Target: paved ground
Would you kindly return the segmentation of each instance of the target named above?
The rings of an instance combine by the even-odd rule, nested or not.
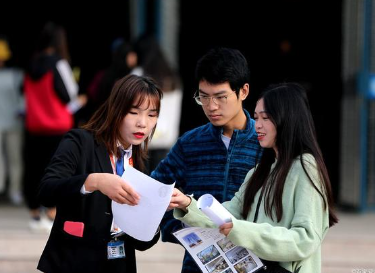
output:
[[[375,273],[375,214],[354,214],[340,213],[340,223],[330,230],[323,244],[323,273]],[[0,273],[29,273],[40,272],[35,269],[39,257],[44,247],[47,238],[47,234],[34,234],[29,231],[27,226],[28,220],[28,214],[26,209],[22,207],[13,207],[6,204],[0,204]],[[145,252],[138,252],[138,273],[176,273],[180,272],[183,253],[182,247],[176,245],[159,242],[156,246]]]

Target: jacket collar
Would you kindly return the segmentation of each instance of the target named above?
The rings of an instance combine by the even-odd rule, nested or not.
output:
[[[233,134],[236,134],[239,139],[243,139],[253,135],[254,133],[255,135],[255,121],[252,119],[251,119],[250,115],[247,110],[243,109],[244,112],[246,116],[246,126],[244,130],[235,129]],[[223,128],[212,125],[212,123],[210,123],[210,129],[214,136],[220,139],[223,132]]]

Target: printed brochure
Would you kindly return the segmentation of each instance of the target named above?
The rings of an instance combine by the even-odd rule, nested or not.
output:
[[[188,227],[172,233],[186,249],[194,259],[197,264],[204,273],[252,273],[264,268],[262,261],[251,251],[240,246],[236,246],[224,235],[220,233],[218,228]],[[211,194],[205,194],[198,199],[197,205],[200,210],[205,214],[218,226],[231,221],[232,216]]]

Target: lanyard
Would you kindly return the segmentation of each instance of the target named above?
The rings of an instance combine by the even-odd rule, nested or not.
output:
[[[111,165],[113,170],[114,175],[115,173],[116,175],[116,167],[115,163],[114,156],[112,153],[110,156]],[[133,168],[133,160],[131,156],[128,160],[128,165],[132,166]],[[125,163],[125,160],[124,161]]]
[[[119,236],[122,234],[120,229],[112,219],[111,232],[111,234],[116,237],[116,233],[118,237]],[[113,171],[114,174],[117,175],[116,170],[115,157],[112,153],[110,156],[110,159]],[[133,161],[132,157],[128,158],[128,164],[126,164],[125,157],[124,158],[124,170],[127,165],[133,166]],[[118,238],[114,239],[117,240],[117,239]]]

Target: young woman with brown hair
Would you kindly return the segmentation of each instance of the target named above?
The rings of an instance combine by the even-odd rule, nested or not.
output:
[[[113,234],[116,230],[111,208],[111,201],[132,206],[137,204],[140,197],[124,180],[119,177],[126,165],[131,165],[140,170],[144,170],[144,163],[147,153],[147,145],[154,131],[160,109],[161,91],[151,78],[129,75],[116,82],[109,98],[82,129],[75,129],[66,134],[60,144],[48,167],[42,180],[39,195],[42,204],[46,206],[56,206],[57,212],[51,234],[38,265],[39,270],[50,273],[63,272],[121,272],[125,273],[136,272],[135,250],[146,250],[155,244],[160,236],[158,232],[150,242],[141,242],[127,235],[114,238]],[[118,248],[118,253],[114,255],[112,241]]]

